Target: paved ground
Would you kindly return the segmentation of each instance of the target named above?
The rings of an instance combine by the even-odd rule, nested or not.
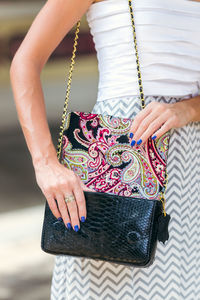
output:
[[[33,208],[20,209],[16,211],[0,214],[0,255],[1,259],[0,268],[0,300],[20,300],[24,299],[35,300],[42,300],[49,299],[51,279],[55,257],[42,251],[40,245],[42,224],[44,209],[44,205],[40,205]]]

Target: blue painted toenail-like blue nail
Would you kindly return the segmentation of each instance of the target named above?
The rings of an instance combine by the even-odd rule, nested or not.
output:
[[[142,139],[139,139],[137,142],[138,146],[139,145],[142,143]]]
[[[71,229],[72,227],[70,222],[68,223],[67,224],[68,229]]]
[[[134,146],[136,142],[137,141],[133,140],[132,139],[131,146]]]
[[[155,140],[157,136],[155,134],[152,138],[152,140]]]
[[[133,137],[133,135],[132,131],[129,135],[129,136],[132,140]]]
[[[74,228],[75,231],[77,232],[79,229],[78,225],[75,225]]]
[[[81,218],[81,222],[85,222],[85,217],[83,215]]]
[[[61,221],[62,221],[62,218],[60,217],[56,220]]]

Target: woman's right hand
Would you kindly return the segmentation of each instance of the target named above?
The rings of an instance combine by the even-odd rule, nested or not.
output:
[[[81,180],[72,170],[68,169],[61,164],[57,158],[46,162],[45,159],[34,165],[35,172],[36,178],[37,183],[46,198],[50,208],[52,212],[57,219],[62,218],[64,223],[67,228],[71,228],[71,225],[75,231],[78,231],[80,227],[80,221],[84,222],[86,218],[86,204],[84,195],[83,190],[92,191],[92,190],[86,187]],[[65,196],[73,194],[76,200],[68,203],[65,202]],[[58,206],[57,207],[55,199],[57,200]]]

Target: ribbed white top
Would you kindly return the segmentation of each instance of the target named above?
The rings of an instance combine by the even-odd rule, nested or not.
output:
[[[190,94],[195,95],[199,94],[200,80],[200,3],[194,1],[182,0],[133,0],[133,5],[138,47],[144,91],[144,95],[185,96]],[[103,0],[105,1],[95,3],[90,6],[86,14],[87,19],[94,42],[97,54],[99,73],[99,80],[97,101],[123,96],[138,95],[138,87],[133,36],[128,0]]]

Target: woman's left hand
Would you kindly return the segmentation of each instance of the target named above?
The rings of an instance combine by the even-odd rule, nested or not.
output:
[[[138,114],[134,119],[131,126],[130,131],[130,142],[133,147],[136,144],[141,145],[147,141],[150,136],[152,136],[152,139],[156,139],[160,137],[169,130],[173,128],[181,127],[187,124],[192,120],[193,116],[193,112],[190,106],[188,98],[187,100],[183,100],[179,102],[173,103],[162,103],[154,101],[149,104],[141,111]]]

